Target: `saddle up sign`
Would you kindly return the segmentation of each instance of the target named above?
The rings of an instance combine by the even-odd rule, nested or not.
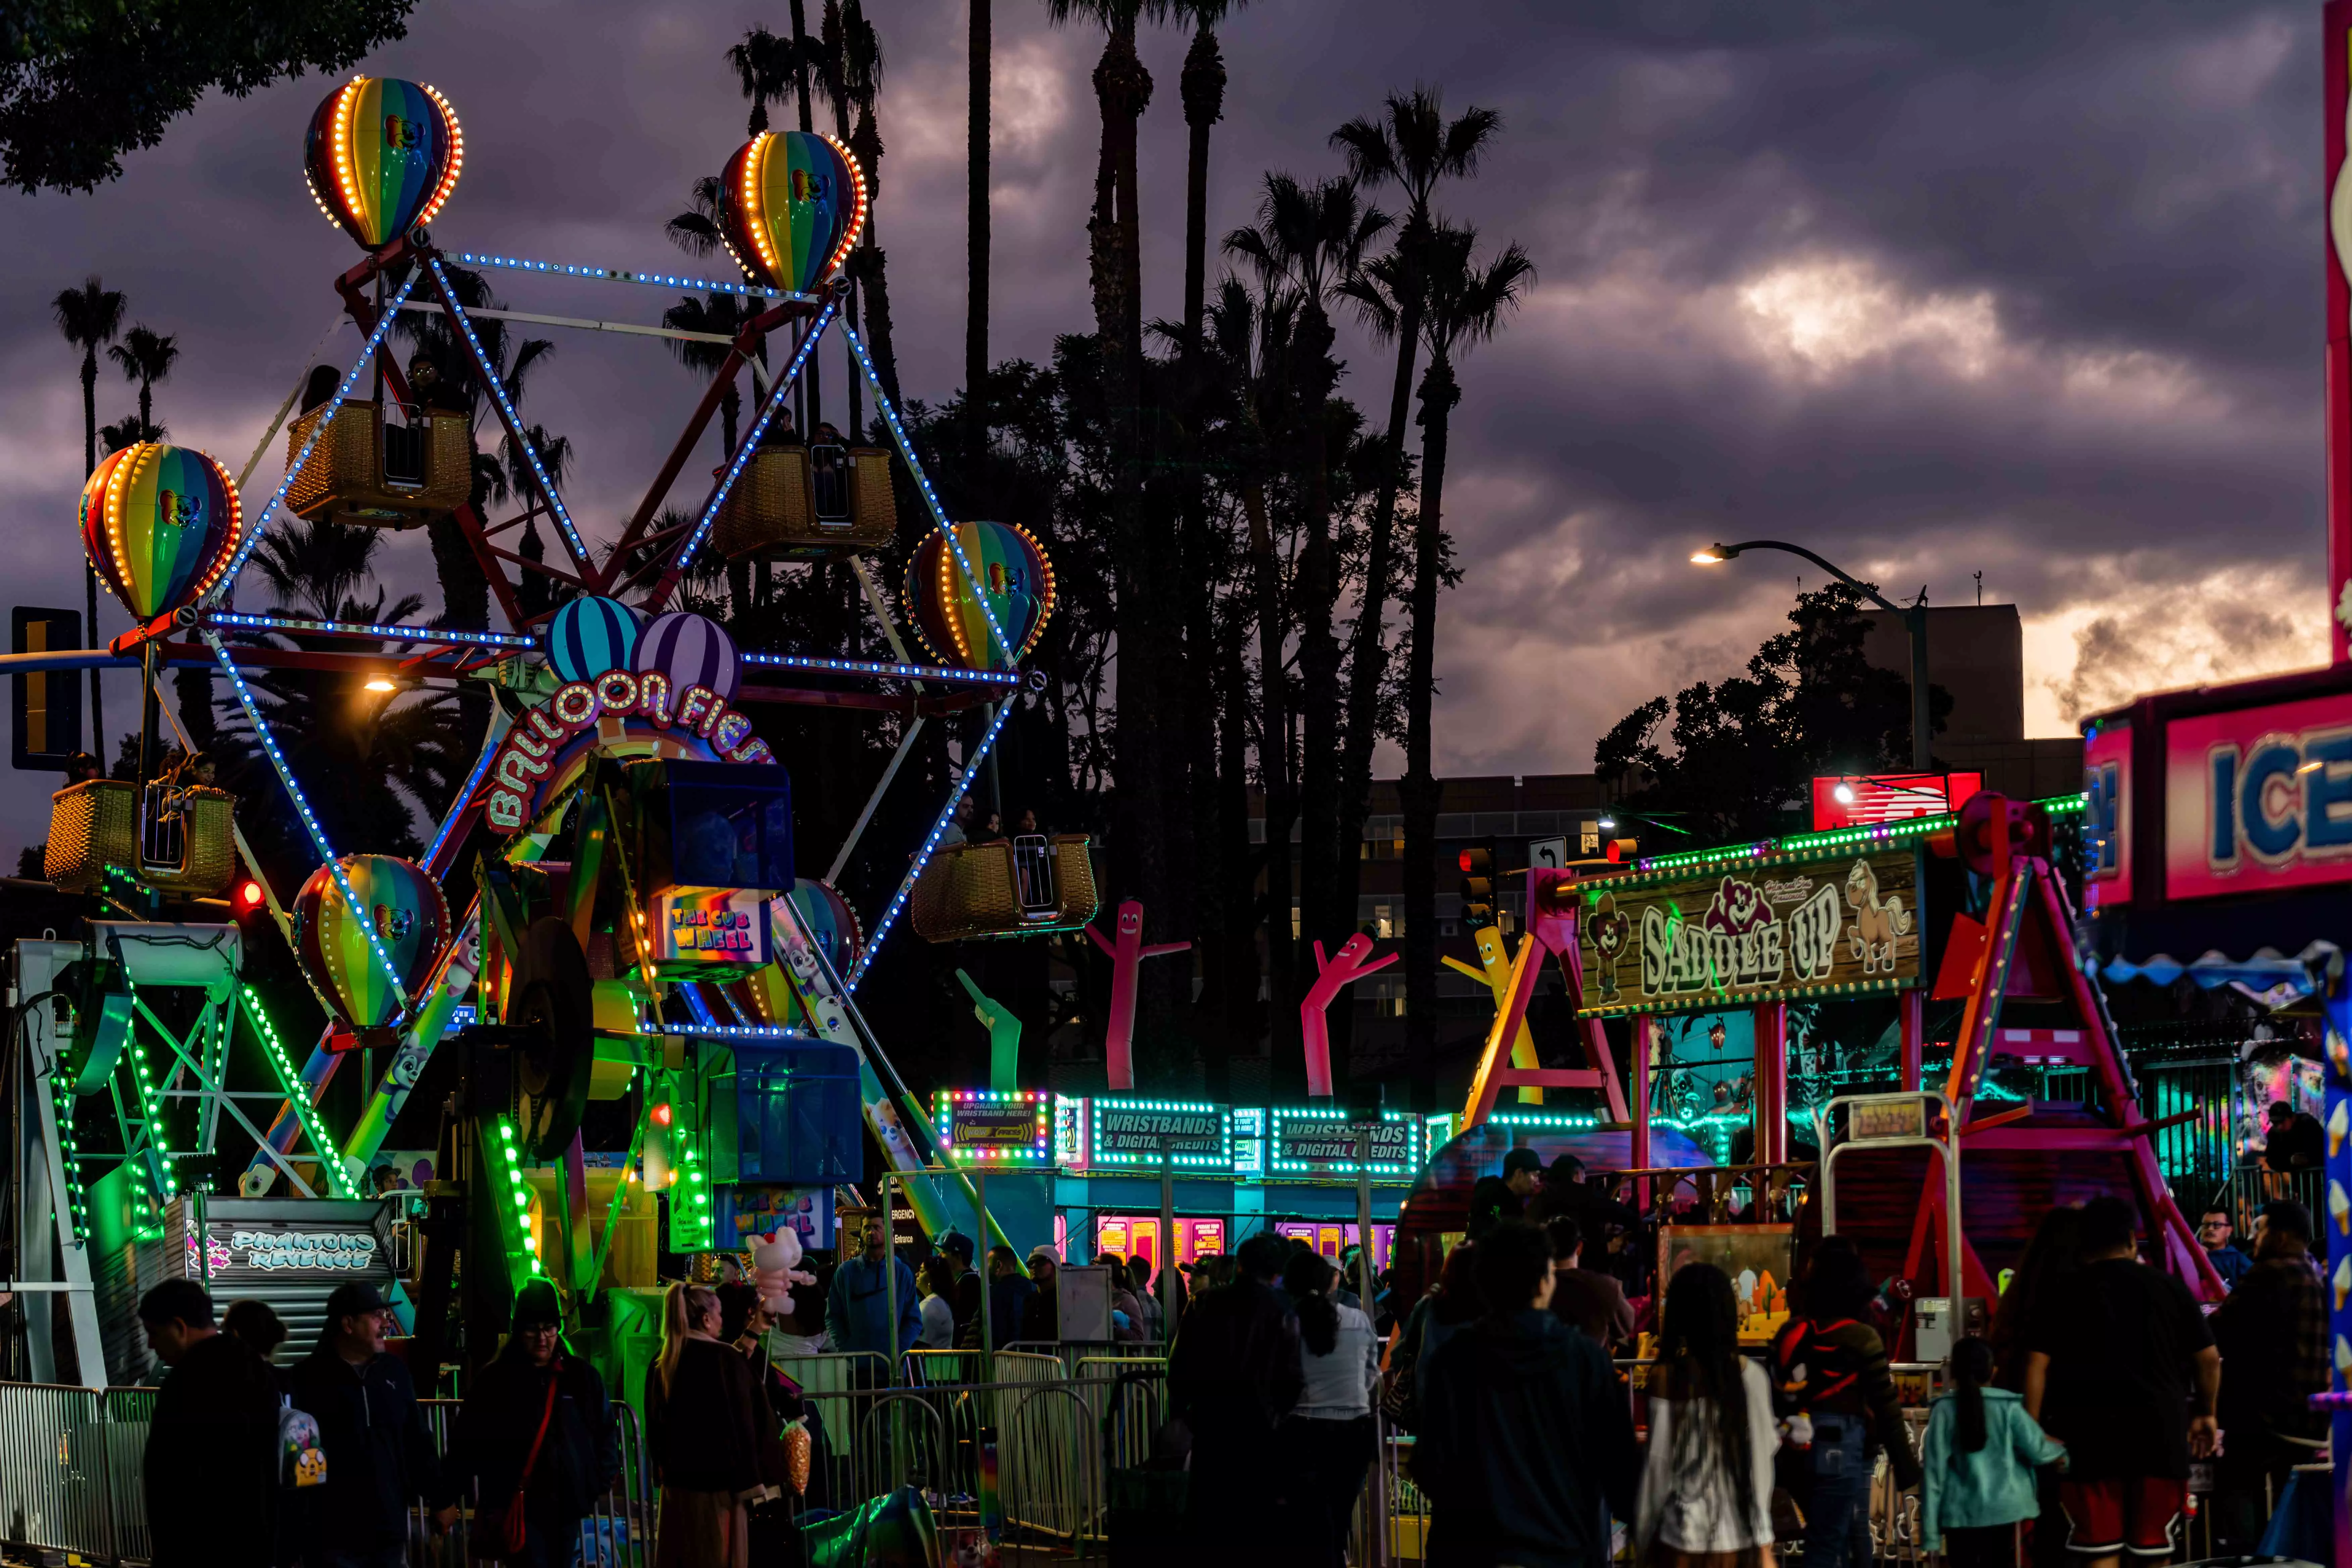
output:
[[[1661,1013],[1823,996],[1883,993],[1917,985],[1921,979],[1918,860],[1911,849],[1885,849],[1825,857],[1744,858],[1712,868],[1681,867],[1580,883],[1578,939],[1586,988],[1580,1016]]]

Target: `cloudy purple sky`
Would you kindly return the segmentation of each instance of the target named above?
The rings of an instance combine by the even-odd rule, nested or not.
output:
[[[1729,672],[1784,611],[1796,577],[1767,557],[1706,574],[1685,564],[1692,545],[1721,537],[1782,536],[1937,603],[2015,601],[2026,624],[2029,729],[2044,734],[2142,686],[2294,667],[2322,658],[2320,131],[2317,6],[2072,4],[1997,8],[1822,0],[1765,6],[1675,0],[1428,6],[1387,0],[1292,0],[1249,8],[1223,32],[1231,84],[1213,169],[1212,230],[1246,220],[1262,171],[1330,172],[1329,130],[1416,79],[1505,112],[1507,132],[1477,181],[1444,197],[1451,214],[1529,247],[1542,282],[1507,335],[1466,363],[1447,514],[1468,573],[1441,627],[1440,769],[1453,773],[1581,770],[1605,727],[1656,690]],[[157,409],[174,435],[239,467],[336,311],[329,280],[354,254],[302,194],[303,121],[329,84],[311,78],[240,100],[211,100],[95,197],[0,195],[0,510],[11,603],[79,604],[79,387],[46,301],[93,268],[185,353]],[[629,267],[680,266],[659,225],[740,140],[744,110],[719,56],[752,22],[788,27],[785,5],[425,1],[407,38],[364,65],[444,89],[465,121],[468,163],[436,235],[447,246]],[[995,353],[1043,358],[1055,333],[1088,325],[1083,230],[1095,148],[1090,35],[1048,28],[1039,6],[998,0],[995,59]],[[965,15],[960,5],[866,0],[888,51],[882,203],[903,378],[913,395],[944,396],[961,374]],[[696,388],[656,342],[564,333],[530,411],[583,449],[571,507],[606,537],[665,449]],[[1160,30],[1141,45],[1158,90],[1142,129],[1147,314],[1178,311],[1184,132],[1175,83],[1184,40]],[[651,321],[666,300],[646,290],[507,279],[515,308]],[[47,777],[10,773],[0,786],[0,855],[42,836]],[[1377,405],[1386,357],[1349,332],[1350,391]],[[432,586],[421,535],[386,552],[394,587]],[[133,391],[108,370],[100,418],[130,412]],[[278,479],[281,452],[255,473],[256,505]],[[121,679],[109,694],[118,730],[132,710]]]

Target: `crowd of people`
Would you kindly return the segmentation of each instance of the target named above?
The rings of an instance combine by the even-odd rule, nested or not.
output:
[[[1410,1477],[1431,1504],[1430,1562],[1578,1568],[1631,1551],[1663,1568],[1763,1568],[1793,1533],[1810,1568],[1868,1568],[1873,1477],[1917,1493],[1921,1545],[1962,1568],[2105,1568],[2178,1552],[2192,1463],[2210,1465],[2213,1549],[2252,1552],[2294,1465],[2309,1460],[2325,1429],[2307,1399],[2326,1386],[2326,1309],[2310,1213],[2288,1199],[2264,1205],[2242,1253],[2221,1210],[2200,1228],[2231,1290],[2209,1315],[2175,1277],[2141,1261],[2135,1209],[2115,1197],[2051,1210],[2019,1260],[1985,1336],[1959,1341],[1915,1443],[1888,1363],[1895,1316],[1853,1243],[1832,1236],[1810,1246],[1768,1353],[1741,1345],[1734,1282],[1709,1262],[1681,1265],[1654,1299],[1631,1299],[1614,1273],[1584,1267],[1587,1244],[1622,1217],[1573,1168],[1512,1153],[1480,1214],[1420,1300],[1360,1300],[1355,1252],[1337,1262],[1271,1231],[1193,1263],[1174,1334],[1167,1335],[1150,1260],[1106,1257],[1117,1338],[1170,1344],[1169,1414],[1153,1464],[1189,1469],[1186,1528],[1195,1548],[1290,1567],[1339,1564],[1381,1426],[1411,1436]],[[309,1352],[282,1362],[286,1328],[263,1302],[236,1301],[220,1319],[199,1284],[166,1280],[140,1304],[149,1344],[169,1370],[155,1404],[144,1472],[155,1562],[388,1568],[405,1560],[419,1508],[439,1531],[470,1500],[476,1552],[527,1565],[576,1561],[583,1525],[621,1464],[611,1392],[562,1339],[556,1291],[535,1280],[518,1295],[509,1335],[436,1440],[402,1358],[386,1351],[391,1310],[373,1284],[340,1286]],[[672,1284],[663,1300],[663,1346],[641,1389],[646,1453],[660,1498],[656,1560],[663,1568],[786,1561],[798,1509],[827,1501],[822,1421],[778,1357],[815,1351],[978,1350],[985,1321],[997,1349],[1058,1338],[1059,1258],[993,1246],[976,1270],[971,1241],[949,1232],[917,1268],[887,1251],[877,1226],[793,1318],[772,1318],[752,1283]],[[1656,1337],[1640,1400],[1613,1360],[1632,1355],[1638,1326]],[[306,1452],[324,1463],[315,1486],[299,1475]]]
[[[1682,1265],[1643,1314],[1656,1341],[1645,1382],[1646,1446],[1636,1440],[1632,1390],[1611,1359],[1629,1353],[1635,1312],[1615,1277],[1581,1267],[1586,1221],[1611,1217],[1558,1172],[1517,1151],[1473,1205],[1475,1236],[1453,1247],[1428,1293],[1371,1335],[1388,1337],[1376,1375],[1360,1384],[1355,1318],[1328,1306],[1329,1264],[1293,1258],[1279,1237],[1244,1242],[1234,1282],[1195,1297],[1176,1334],[1170,1373],[1172,1407],[1188,1429],[1192,1544],[1272,1563],[1337,1562],[1371,1440],[1370,1400],[1393,1429],[1410,1434],[1409,1475],[1431,1505],[1431,1563],[1563,1568],[1602,1563],[1630,1543],[1634,1560],[1675,1568],[1763,1568],[1793,1535],[1809,1568],[1868,1568],[1872,1487],[1882,1471],[1917,1500],[1921,1545],[1961,1568],[2105,1568],[2179,1553],[2192,1463],[2211,1466],[2210,1521],[2215,1552],[2253,1552],[2294,1465],[2311,1459],[2325,1428],[2307,1399],[2326,1386],[2326,1303],[2310,1213],[2291,1199],[2265,1204],[2228,1298],[2208,1315],[2179,1279],[2141,1260],[2136,1209],[2117,1197],[2051,1210],[2019,1263],[1986,1335],[1958,1342],[1916,1441],[1888,1363],[1896,1315],[1849,1239],[1815,1241],[1791,1289],[1790,1314],[1762,1356],[1742,1348],[1734,1282],[1706,1261]],[[1240,1544],[1226,1526],[1244,1509],[1286,1522]]]

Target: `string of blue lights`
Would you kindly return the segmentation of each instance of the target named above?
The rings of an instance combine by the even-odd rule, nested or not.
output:
[[[377,933],[373,920],[356,892],[260,710],[251,690],[218,635],[207,629],[203,634],[222,669],[227,676],[255,734],[276,770],[318,854],[331,874],[381,968],[402,1000],[401,1013],[391,1024],[395,1029],[405,1024],[410,1009],[406,983]]]
[[[926,501],[926,505],[972,590],[973,603],[979,607],[1006,665],[1016,662],[1020,651],[1010,642],[989,604],[982,576],[974,570],[940,501],[915,452],[913,446],[855,327],[844,322],[844,331],[870,387],[902,458]]]
[[[670,274],[542,261],[528,258],[453,251],[449,258],[467,267],[518,270],[542,275],[663,288],[698,289],[768,300],[815,302],[816,296],[789,292],[740,282]]]
[[[916,883],[929,862],[959,802],[964,797],[1010,714],[1013,705],[1010,700],[996,703],[994,718],[976,748],[966,760],[947,801],[847,975],[844,980],[844,992],[853,994],[908,900]]]
[[[503,414],[508,429],[516,436],[515,445],[520,447],[553,515],[577,567],[585,572],[592,565],[588,552],[539,454],[529,441],[520,438],[523,426],[496,368],[478,339],[472,322],[450,288],[444,265],[438,257],[428,257],[428,264],[437,282],[450,318],[457,324],[473,354],[483,381]]]
[[[339,622],[213,610],[202,615],[200,624],[205,626],[375,637],[382,640],[413,644],[523,648],[536,647],[536,639],[528,634],[468,631],[415,626]]]
[[[732,486],[758,447],[759,441],[825,331],[837,313],[837,302],[829,300],[812,323],[786,370],[772,383],[770,394],[751,430],[743,438],[697,525],[671,559],[678,566],[690,562],[712,526]]]

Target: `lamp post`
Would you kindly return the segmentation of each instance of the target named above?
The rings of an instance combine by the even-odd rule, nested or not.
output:
[[[1909,605],[1898,605],[1812,552],[1796,545],[1776,541],[1751,541],[1729,545],[1719,543],[1693,553],[1692,562],[1701,564],[1718,564],[1748,551],[1769,550],[1798,555],[1853,589],[1884,610],[1902,617],[1909,637],[1911,662],[1912,763],[1916,772],[1930,771],[1930,713],[1927,637],[1928,611],[1924,600]]]

